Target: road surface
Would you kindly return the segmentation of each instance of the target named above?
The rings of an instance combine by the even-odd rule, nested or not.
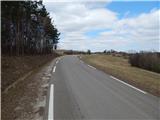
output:
[[[147,93],[122,82],[115,78],[96,69],[95,68],[84,63],[79,59],[75,56],[64,56],[56,61],[53,67],[52,76],[50,82],[50,88],[48,91],[48,95],[45,119],[52,120],[50,119],[59,120],[73,120],[77,119],[92,120],[151,120],[159,120],[159,98],[151,95]]]

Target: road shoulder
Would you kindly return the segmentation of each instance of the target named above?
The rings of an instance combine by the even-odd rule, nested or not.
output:
[[[2,119],[5,120],[15,120],[26,119],[33,120],[37,119],[39,120],[43,120],[46,103],[46,99],[47,91],[49,84],[49,80],[51,76],[52,66],[54,64],[54,60],[50,62],[43,66],[33,74],[29,76],[22,81],[18,82],[18,84],[10,89],[9,89],[7,93],[2,93]]]

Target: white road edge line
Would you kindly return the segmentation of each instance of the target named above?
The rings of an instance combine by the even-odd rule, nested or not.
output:
[[[80,62],[84,64],[84,63],[80,58],[79,60]]]
[[[49,103],[48,117],[48,120],[54,120],[54,84],[51,84],[50,89]]]
[[[57,59],[56,64],[59,62]]]
[[[113,76],[109,76],[112,78],[128,86],[138,91],[143,93],[144,94],[148,93],[135,87],[127,83],[123,82],[123,81],[118,79]]]
[[[90,67],[94,69],[96,69],[96,68],[90,65],[87,65]]]
[[[55,72],[56,68],[56,66],[54,66],[53,70],[53,74]]]

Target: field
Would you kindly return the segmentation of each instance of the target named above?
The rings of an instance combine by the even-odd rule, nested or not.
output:
[[[87,63],[99,69],[124,81],[137,87],[154,95],[159,96],[160,96],[160,74],[149,71],[135,67],[133,67],[128,63],[128,59],[126,58],[113,56],[111,55],[100,55],[96,54],[98,55],[84,55],[82,56],[82,60],[83,60]]]

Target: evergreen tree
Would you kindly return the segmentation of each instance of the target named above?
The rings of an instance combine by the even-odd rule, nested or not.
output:
[[[46,9],[42,2],[42,0],[38,1],[3,1],[1,2],[2,6],[1,14],[2,22],[2,50],[2,54],[18,55],[29,54],[44,54],[51,53],[53,46],[53,45],[58,43],[60,33],[58,31],[52,23],[49,14]]]

